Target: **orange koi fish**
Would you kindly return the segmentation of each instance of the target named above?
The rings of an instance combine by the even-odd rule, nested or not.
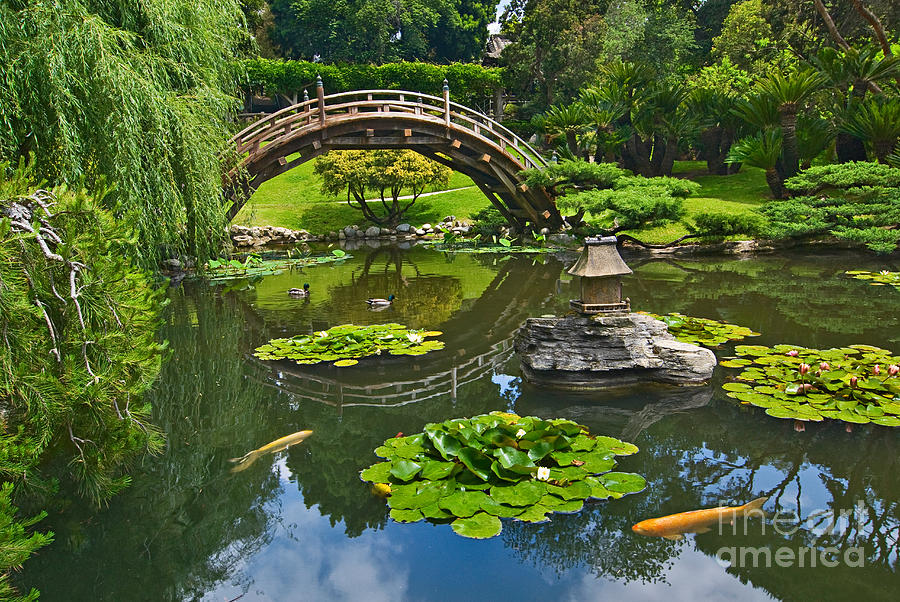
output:
[[[768,497],[761,497],[741,506],[733,507],[720,507],[690,511],[642,521],[631,527],[634,532],[641,535],[662,537],[673,540],[682,539],[684,533],[704,533],[710,531],[715,524],[731,524],[739,518],[758,516],[765,518],[765,514],[762,508]]]

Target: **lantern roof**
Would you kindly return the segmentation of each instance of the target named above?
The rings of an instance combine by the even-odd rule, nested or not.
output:
[[[567,272],[572,275],[584,277],[607,277],[631,274],[632,270],[624,262],[618,252],[616,246],[617,240],[615,236],[595,237],[586,238],[583,251],[576,264]]]

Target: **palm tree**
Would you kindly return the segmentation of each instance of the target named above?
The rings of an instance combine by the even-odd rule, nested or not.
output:
[[[579,156],[579,151],[577,139],[578,135],[585,131],[587,124],[587,119],[582,106],[578,102],[565,106],[552,106],[542,115],[536,117],[534,123],[553,138],[564,136],[569,152],[575,157]]]
[[[900,76],[900,60],[892,56],[884,56],[879,49],[873,46],[867,46],[859,49],[851,48],[842,50],[826,47],[819,51],[811,61],[828,79],[833,87],[837,88],[841,94],[841,98],[834,112],[840,122],[847,119],[855,103],[863,100],[869,90],[877,94],[882,94],[879,82]],[[862,140],[844,131],[838,131],[836,149],[838,160],[842,163],[852,161],[864,161],[867,157]]]
[[[870,144],[877,159],[881,163],[888,163],[888,157],[894,150],[900,137],[900,99],[894,98],[877,100],[873,97],[861,103],[855,104],[848,117],[841,126],[842,131]]]
[[[626,126],[617,126],[618,122],[628,109],[628,103],[625,91],[621,86],[609,85],[604,85],[585,89],[581,92],[577,101],[583,108],[586,119],[593,128],[593,143],[595,147],[594,155],[596,163],[603,161],[606,155],[614,151],[622,145],[631,133]]]
[[[782,158],[783,174],[785,178],[791,177],[797,174],[799,170],[799,159],[796,130],[797,114],[806,101],[826,83],[827,79],[823,74],[809,69],[793,71],[785,75],[777,72],[772,73],[765,79],[760,81],[758,85],[760,92],[769,97],[776,103],[780,119],[782,140]]]
[[[686,109],[699,117],[700,138],[702,157],[706,160],[708,172],[712,174],[725,175],[738,172],[739,164],[727,164],[725,160],[735,139],[741,120],[733,113],[738,99],[720,91],[708,88],[695,88],[691,92]]]
[[[733,145],[728,157],[728,162],[740,162],[765,170],[766,179],[774,198],[784,198],[783,178],[778,169],[783,145],[781,132],[771,128],[762,131],[755,136],[742,139]]]

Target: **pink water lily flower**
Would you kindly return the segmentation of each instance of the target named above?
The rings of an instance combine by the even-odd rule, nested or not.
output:
[[[786,355],[792,357],[797,357],[799,354],[800,353],[796,350],[791,350],[787,352]]]
[[[820,368],[822,371],[826,371],[830,370],[830,365],[826,362],[821,362],[820,364]]]
[[[900,366],[896,365],[890,365],[888,369],[888,374],[891,376],[896,376],[899,372],[900,374]]]

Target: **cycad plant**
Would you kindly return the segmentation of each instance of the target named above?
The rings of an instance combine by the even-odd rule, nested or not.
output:
[[[810,69],[804,69],[785,74],[774,72],[758,83],[758,90],[764,95],[769,97],[777,106],[781,128],[783,160],[782,161],[784,177],[791,177],[799,172],[799,155],[796,129],[798,112],[804,105],[828,80],[824,75]]]
[[[728,162],[740,162],[765,170],[766,180],[775,199],[784,197],[783,177],[779,169],[782,150],[782,135],[778,130],[769,128],[751,137],[744,138],[733,145],[728,157]]]
[[[587,129],[588,121],[582,105],[577,102],[566,106],[551,106],[543,115],[537,116],[534,120],[535,125],[549,135],[551,140],[560,136],[564,137],[568,151],[575,157],[579,155],[578,136]]]
[[[841,126],[841,130],[871,145],[874,154],[879,163],[888,163],[888,156],[892,154],[897,146],[897,142],[900,137],[900,99],[896,98],[885,99],[873,97],[854,105],[851,109],[847,118]]]

